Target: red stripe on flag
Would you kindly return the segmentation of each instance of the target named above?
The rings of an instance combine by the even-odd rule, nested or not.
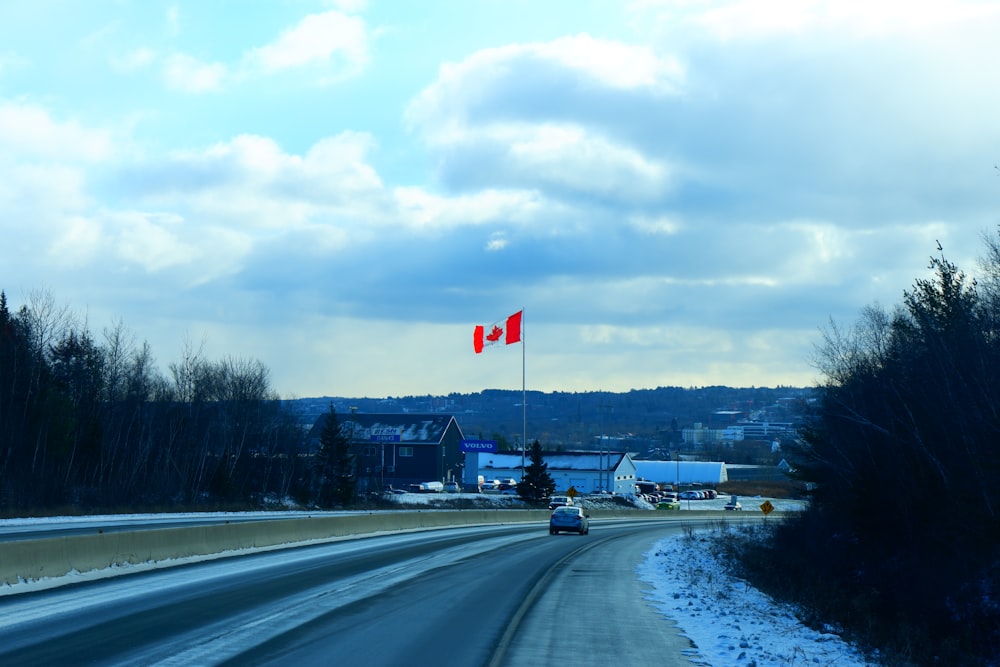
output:
[[[477,325],[474,330],[474,335],[473,340],[475,353],[479,354],[483,351],[484,345],[484,326],[480,325]]]
[[[523,310],[508,317],[506,321],[506,344],[516,343],[521,341],[521,322]]]

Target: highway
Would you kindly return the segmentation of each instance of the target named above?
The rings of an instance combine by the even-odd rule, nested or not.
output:
[[[684,657],[691,644],[673,630],[672,624],[645,603],[634,568],[656,540],[682,528],[683,518],[658,521],[599,520],[592,523],[590,536],[549,535],[545,523],[436,530],[354,539],[217,560],[32,593],[0,597],[0,664],[35,665],[81,664],[100,665],[370,665],[445,664],[466,666],[655,664],[664,666],[692,664]]]

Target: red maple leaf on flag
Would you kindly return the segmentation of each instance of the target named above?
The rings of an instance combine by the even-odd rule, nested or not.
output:
[[[492,330],[486,337],[487,340],[491,342],[495,342],[499,340],[503,334],[503,329],[495,325]]]

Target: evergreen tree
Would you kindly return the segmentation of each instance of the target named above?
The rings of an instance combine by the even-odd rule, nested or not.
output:
[[[530,464],[525,468],[523,478],[517,485],[518,496],[530,503],[540,503],[549,497],[555,489],[555,483],[547,470],[548,464],[543,461],[542,451],[540,443],[537,439],[531,446],[530,459]]]
[[[819,369],[827,376],[803,449],[789,454],[801,476],[817,484],[808,511],[778,528],[772,549],[785,563],[783,585],[793,588],[796,571],[804,573],[799,586],[805,600],[841,601],[837,608],[818,608],[816,615],[850,624],[857,619],[865,619],[851,628],[873,644],[905,646],[907,650],[961,652],[964,664],[976,664],[970,654],[1000,656],[1000,558],[996,549],[1000,518],[1000,339],[996,330],[1000,265],[994,265],[980,285],[943,257],[931,259],[932,277],[917,280],[894,311],[869,306],[854,329],[842,330],[832,325],[818,354]],[[819,580],[829,594],[819,594],[813,586]]]
[[[357,483],[354,457],[351,452],[349,439],[344,435],[332,402],[320,433],[320,446],[316,456],[318,489],[317,500],[320,505],[348,505],[353,500]]]

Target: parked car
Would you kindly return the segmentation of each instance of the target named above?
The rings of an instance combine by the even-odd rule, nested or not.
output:
[[[573,506],[574,502],[572,498],[568,496],[552,496],[550,498],[548,507],[551,511],[560,506]]]
[[[444,488],[443,483],[434,481],[419,483],[419,491],[423,493],[438,493],[443,492]]]
[[[458,493],[462,491],[461,487],[458,482],[452,481],[444,483],[443,491],[447,493]]]
[[[668,500],[662,500],[656,504],[656,510],[678,510],[681,508],[681,504],[679,500],[670,499]]]
[[[515,488],[518,482],[512,478],[506,478],[499,481],[497,488],[501,491],[507,491]]]
[[[562,531],[575,532],[581,535],[585,535],[589,533],[589,515],[585,514],[581,507],[573,506],[560,506],[555,509],[550,518],[549,532],[552,536]]]
[[[482,490],[496,490],[500,484],[499,480],[493,479],[485,479],[481,486]]]

